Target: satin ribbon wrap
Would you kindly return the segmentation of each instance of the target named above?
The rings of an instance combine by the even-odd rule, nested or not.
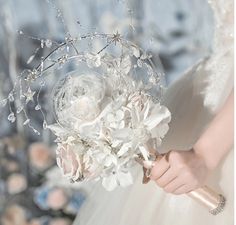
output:
[[[223,211],[226,201],[225,197],[223,195],[219,194],[208,186],[203,186],[205,187],[199,188],[187,194],[189,196],[207,208],[211,214],[216,215]]]
[[[223,211],[224,207],[226,203],[226,200],[224,196],[218,193],[211,188],[207,186],[204,186],[188,193],[187,195],[202,205],[207,208],[212,215],[216,215]],[[136,161],[144,167],[144,174],[143,183],[148,183],[150,179],[148,178],[147,173],[153,166],[153,161],[144,162],[142,159],[138,158]],[[158,155],[156,158],[156,161],[159,161],[163,156]]]

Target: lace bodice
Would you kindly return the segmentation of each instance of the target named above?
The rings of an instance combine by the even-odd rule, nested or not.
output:
[[[233,19],[234,15],[233,8],[233,0],[210,0],[209,3],[213,9],[215,22],[215,31],[213,47],[212,53],[210,57],[207,61],[204,67],[206,72],[207,77],[198,76],[198,83],[204,83],[205,87],[202,92],[205,96],[204,104],[210,107],[214,112],[222,104],[231,91],[233,87],[233,46],[234,42],[233,31]]]

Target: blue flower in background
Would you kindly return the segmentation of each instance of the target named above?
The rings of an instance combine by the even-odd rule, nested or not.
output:
[[[80,208],[84,202],[86,198],[85,194],[80,191],[75,191],[72,195],[66,208],[66,211],[72,214],[77,214]]]
[[[47,203],[47,199],[49,192],[50,194],[51,188],[45,186],[43,187],[38,188],[35,192],[34,200],[37,205],[42,209],[44,210],[48,210],[49,208],[48,204]]]

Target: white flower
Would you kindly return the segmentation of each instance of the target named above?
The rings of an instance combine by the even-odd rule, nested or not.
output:
[[[102,109],[104,103],[107,99],[105,96],[106,88],[106,84],[103,77],[97,74],[86,74],[78,75],[77,74],[68,77],[61,88],[56,94],[54,104],[55,108],[55,112],[57,116],[60,123],[64,125],[65,123],[71,130],[77,130],[82,123],[94,120],[100,113]]]
[[[132,150],[132,143],[128,142],[130,143],[126,143],[122,145],[120,149],[117,153],[118,158],[119,157],[122,156],[128,152],[128,151]]]
[[[170,113],[167,108],[159,104],[155,104],[151,99],[146,96],[138,95],[133,95],[133,96],[127,106],[130,110],[131,119],[130,126],[122,129],[118,129],[112,132],[113,139],[117,139],[122,141],[125,143],[132,143],[132,148],[137,149],[141,152],[145,159],[148,160],[149,152],[147,147],[149,140],[154,139],[156,142],[157,147],[161,144],[161,140],[168,131],[168,124],[170,120]]]
[[[107,168],[111,167],[113,164],[113,166],[117,165],[117,156],[112,152],[112,148],[109,146],[104,142],[97,142],[97,144],[95,148],[93,150],[93,157],[98,163],[98,164],[102,165]]]
[[[119,110],[112,112],[108,113],[105,118],[106,121],[108,126],[115,129],[119,129],[124,128],[125,124],[125,119],[124,121],[125,113],[123,110],[119,109]]]
[[[96,118],[97,116],[100,112],[99,103],[87,96],[82,96],[80,97],[74,101],[73,102],[71,108],[70,107],[71,113],[74,117],[79,119],[79,121],[90,121]]]
[[[118,167],[117,169],[112,171],[109,175],[110,176],[103,177],[102,181],[102,185],[104,186],[106,190],[111,191],[115,189],[118,185],[124,187],[131,185],[133,183],[133,179],[131,173],[129,171],[123,170],[122,169]]]

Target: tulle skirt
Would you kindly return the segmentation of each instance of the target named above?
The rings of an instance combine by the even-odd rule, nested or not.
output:
[[[129,187],[125,188],[118,188],[111,192],[107,192],[100,183],[89,182],[85,187],[88,193],[87,199],[79,213],[74,224],[77,225],[168,225],[172,224],[177,225],[233,225],[233,192],[234,188],[233,175],[233,148],[227,155],[218,168],[211,175],[208,180],[207,185],[211,187],[226,197],[227,201],[224,211],[216,216],[212,215],[202,206],[186,195],[177,195],[167,194],[152,181],[147,184],[142,184],[142,169],[138,166],[134,170],[135,178],[135,183]],[[172,120],[170,124],[170,129],[159,151],[163,153],[172,149],[179,150],[186,150],[190,149],[210,122],[214,115],[211,109],[204,105],[204,95],[200,94],[199,89],[199,84],[196,85],[194,72],[191,70],[166,91],[164,100],[164,104],[169,108],[172,114]]]

